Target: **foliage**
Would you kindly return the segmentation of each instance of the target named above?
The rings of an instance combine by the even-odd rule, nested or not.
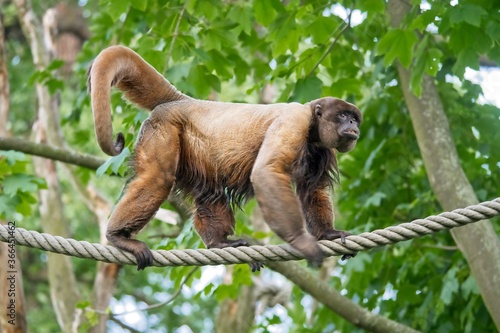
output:
[[[45,181],[32,175],[27,172],[27,167],[28,161],[24,154],[12,151],[0,151],[0,217],[4,219],[31,215],[31,205],[37,201],[33,194],[40,189],[47,188]]]
[[[89,13],[92,36],[80,54],[75,74],[77,82],[53,81],[48,68],[31,76],[61,90],[64,129],[68,143],[78,150],[97,153],[85,82],[87,66],[100,50],[112,44],[123,44],[133,48],[183,92],[201,99],[214,98],[226,101],[258,102],[263,87],[271,83],[278,92],[276,102],[291,101],[304,102],[327,95],[344,98],[358,105],[363,113],[362,135],[356,150],[340,157],[341,185],[335,192],[338,212],[336,226],[358,233],[441,212],[431,191],[394,66],[395,60],[410,69],[412,92],[420,96],[423,74],[435,77],[464,169],[480,200],[498,196],[500,149],[500,111],[496,106],[478,103],[482,88],[464,77],[466,68],[479,69],[480,56],[485,55],[500,64],[500,3],[492,1],[465,0],[453,5],[444,1],[410,2],[415,7],[398,28],[390,28],[384,0],[342,0],[336,4],[322,0],[289,1],[269,0],[238,1],[164,0],[134,1],[102,0],[83,4],[83,9]],[[485,309],[468,266],[459,251],[445,248],[454,244],[448,232],[364,253],[336,267],[328,282],[348,297],[370,310],[423,331],[492,332],[494,327]],[[242,266],[234,270],[233,285],[221,285],[220,278],[204,278],[200,270],[187,284],[179,297],[166,306],[139,316],[148,319],[148,326],[139,329],[154,332],[172,332],[184,324],[197,332],[208,332],[212,329],[218,302],[226,297],[237,297],[240,286],[249,283],[250,271]],[[132,303],[141,308],[144,299],[152,303],[161,301],[178,288],[190,268],[153,269],[141,274],[128,266],[119,281],[114,308]],[[358,331],[355,327],[322,306],[309,311],[310,298],[295,287],[285,316],[272,312],[256,323],[256,331],[265,332],[272,325],[287,322],[293,332]],[[27,174],[24,157],[8,152],[0,162],[0,213],[10,217],[15,211],[29,216],[28,206],[36,200],[32,194],[42,183]],[[18,110],[33,110],[32,88],[29,84],[27,46],[16,40],[8,40],[9,54],[22,60],[17,65],[10,64],[12,102],[11,128],[16,135],[27,135],[32,115]],[[179,235],[156,243],[157,248],[194,248],[203,246],[188,220],[176,228],[155,221],[141,236],[151,244],[155,234],[174,233]],[[146,114],[123,102],[119,93],[112,96],[115,129],[125,132],[128,150],[133,151],[134,137]],[[72,227],[81,239],[98,239],[97,231],[86,227],[92,217],[76,201],[70,185],[63,183],[68,213],[73,215]],[[123,182],[102,176],[96,181],[115,199]],[[77,276],[90,287],[94,264],[77,261]],[[114,172],[126,161],[124,154],[108,161]],[[346,24],[347,12],[353,9],[351,26],[340,35]],[[239,214],[237,227],[252,230]],[[85,181],[97,178],[83,170],[78,173]],[[50,301],[39,297],[35,303],[49,307]],[[16,199],[16,205],[4,203]]]

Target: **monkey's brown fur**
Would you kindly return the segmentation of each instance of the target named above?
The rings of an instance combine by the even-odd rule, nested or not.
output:
[[[312,265],[320,265],[324,257],[315,240],[344,238],[347,233],[333,229],[333,213],[329,189],[337,173],[335,149],[343,153],[353,149],[359,136],[360,112],[354,105],[331,97],[322,98],[306,104],[288,103],[265,105],[228,103],[197,100],[182,94],[138,55],[126,47],[114,46],[103,50],[95,60],[89,71],[89,84],[97,139],[103,151],[110,155],[118,155],[123,148],[124,140],[120,132],[113,143],[111,119],[110,92],[112,85],[123,91],[128,99],[143,108],[154,111],[143,124],[135,148],[134,166],[135,174],[110,218],[107,233],[108,240],[116,246],[135,254],[140,269],[152,264],[152,255],[146,243],[130,238],[144,227],[173,189],[192,197],[197,208],[194,214],[194,226],[207,247],[246,246],[246,241],[226,239],[233,233],[235,224],[232,207],[255,195],[266,221],[275,233],[300,251]],[[296,195],[291,187],[293,182],[296,186]]]

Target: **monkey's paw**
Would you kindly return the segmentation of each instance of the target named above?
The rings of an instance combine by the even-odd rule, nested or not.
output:
[[[334,230],[327,231],[318,237],[318,240],[332,240],[340,238],[342,243],[345,244],[346,242],[346,237],[352,235],[351,233],[342,230],[338,230],[332,229]]]
[[[264,264],[260,262],[255,262],[251,263],[248,263],[250,267],[252,272],[260,271],[264,266]]]
[[[239,239],[233,240],[224,239],[224,240],[216,244],[213,244],[208,247],[211,248],[216,248],[235,247],[246,246],[250,246],[250,245],[247,241],[243,239]],[[252,272],[260,271],[260,269],[264,267],[264,264],[260,262],[254,262],[252,263],[248,263],[250,267]]]
[[[137,263],[137,270],[139,271],[149,266],[152,266],[153,260],[153,255],[150,249],[146,246],[145,246],[140,249],[135,250],[133,253],[135,255]]]
[[[346,237],[352,235],[351,233],[341,230],[335,230],[334,228],[334,230],[326,232],[317,239],[320,240],[332,240],[340,238],[342,243],[345,244],[346,242]],[[341,258],[342,261],[355,257],[358,253],[354,253],[350,254],[343,254]]]

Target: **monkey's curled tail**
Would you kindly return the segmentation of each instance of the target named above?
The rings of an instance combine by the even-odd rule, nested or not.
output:
[[[113,141],[113,133],[111,117],[110,90],[115,84],[117,88],[124,92],[127,99],[145,109],[152,110],[160,104],[190,98],[180,92],[168,81],[150,65],[131,49],[123,46],[112,46],[101,51],[89,69],[88,88],[90,92],[94,119],[96,137],[101,148],[106,154],[113,156],[117,155],[123,150],[125,141],[122,133],[118,133],[115,141]]]

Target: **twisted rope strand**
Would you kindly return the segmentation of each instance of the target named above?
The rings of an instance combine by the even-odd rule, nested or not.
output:
[[[339,239],[332,241],[319,241],[320,247],[326,256],[337,256],[345,254],[350,254],[415,238],[476,222],[485,219],[500,215],[500,198],[475,205],[458,209],[422,219],[356,235],[348,236],[344,245]],[[153,265],[161,267],[166,266],[197,266],[259,262],[296,260],[303,259],[302,255],[288,244],[278,245],[254,246],[233,248],[188,250],[152,251],[154,259]],[[136,265],[136,259],[132,254],[110,246],[60,237],[16,227],[13,234],[9,234],[9,227],[5,225],[0,225],[0,242],[12,242],[13,238],[16,244],[70,256],[120,264]]]

